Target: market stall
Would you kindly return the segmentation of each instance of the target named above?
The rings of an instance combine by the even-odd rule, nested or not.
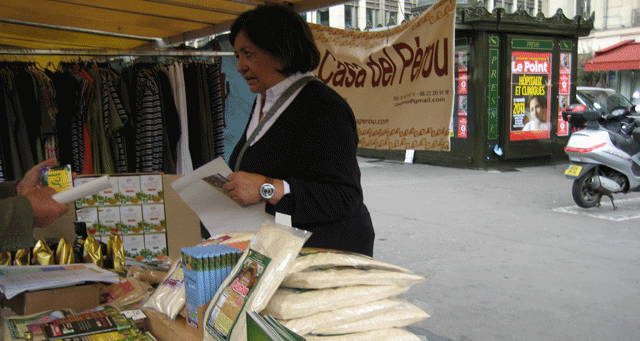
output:
[[[236,16],[258,4],[242,1],[58,1],[27,0],[0,4],[0,82],[2,118],[13,124],[2,124],[0,138],[0,181],[18,179],[39,160],[56,154],[63,168],[45,171],[43,183],[65,194],[72,209],[48,228],[37,230],[37,242],[32,248],[0,252],[0,291],[2,295],[2,340],[80,338],[93,340],[101,337],[115,340],[254,339],[253,333],[279,334],[284,338],[330,339],[332,335],[352,334],[361,339],[418,338],[402,328],[429,317],[423,310],[398,297],[425,278],[407,269],[355,254],[302,248],[310,233],[280,222],[245,226],[251,233],[227,231],[203,242],[200,233],[202,217],[174,184],[181,174],[187,174],[223,153],[222,135],[225,89],[219,58],[231,54],[175,47],[184,41],[224,31]],[[327,6],[340,1],[290,1],[297,12]],[[304,298],[291,295],[301,289],[311,294]]]

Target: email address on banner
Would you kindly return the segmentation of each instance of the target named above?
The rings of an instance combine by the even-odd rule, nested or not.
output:
[[[395,103],[394,102],[394,107],[396,107],[408,104],[432,103],[436,103],[445,102],[445,98],[443,97],[435,97],[437,98],[432,98],[412,99],[406,100]]]

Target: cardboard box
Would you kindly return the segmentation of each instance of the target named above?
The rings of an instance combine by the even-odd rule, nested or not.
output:
[[[100,295],[103,284],[97,283],[90,284],[86,284],[68,287],[25,292],[9,300],[3,300],[2,305],[10,308],[16,313],[20,315],[28,315],[47,310],[70,308],[77,312],[88,309],[94,308],[100,304]]]
[[[200,230],[200,221],[196,214],[190,209],[173,189],[170,184],[180,177],[176,175],[162,174],[163,188],[163,194],[166,224],[167,232],[166,230],[169,257],[173,260],[181,258],[180,249],[183,247],[195,245],[201,241]],[[70,205],[70,210],[51,225],[46,228],[39,228],[34,230],[36,239],[45,238],[51,238],[58,239],[62,237],[69,243],[73,241],[75,237],[73,222],[75,218],[75,209]]]
[[[165,315],[150,309],[145,309],[144,312],[147,316],[146,323],[147,330],[159,341],[167,341],[186,340],[184,341],[198,340],[198,341],[203,339],[203,329],[202,325],[203,321],[201,320],[198,328],[193,327],[188,325],[184,317],[179,314],[174,321],[165,316]],[[203,316],[207,306],[203,305],[199,310],[199,316]]]

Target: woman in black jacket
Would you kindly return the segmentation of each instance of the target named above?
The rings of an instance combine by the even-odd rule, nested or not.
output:
[[[246,131],[231,155],[230,164],[235,170],[224,187],[235,201],[243,205],[250,205],[265,201],[267,213],[279,212],[291,215],[293,226],[311,231],[312,235],[305,246],[329,248],[372,255],[375,235],[369,213],[363,201],[359,167],[356,158],[358,140],[355,120],[352,110],[342,97],[311,74],[319,62],[319,53],[307,24],[292,9],[279,5],[264,5],[244,13],[232,24],[230,39],[237,57],[237,68],[253,92],[258,94]]]

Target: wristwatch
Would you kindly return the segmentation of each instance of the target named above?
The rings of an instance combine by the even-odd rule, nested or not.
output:
[[[266,179],[265,177],[265,183],[264,183],[260,186],[259,193],[261,197],[265,200],[269,200],[275,195],[276,189],[274,185],[273,184],[273,179],[267,177]]]

